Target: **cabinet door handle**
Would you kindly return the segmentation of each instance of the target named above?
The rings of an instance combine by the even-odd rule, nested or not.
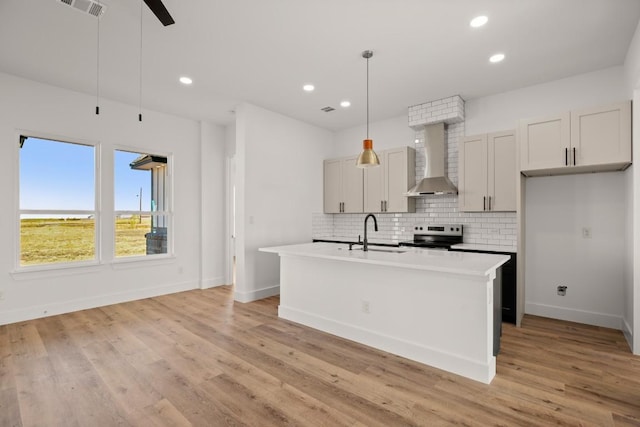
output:
[[[577,148],[573,147],[573,164],[575,167],[576,163],[576,149]]]
[[[483,196],[483,211],[486,211],[486,196]]]
[[[387,212],[388,210],[388,201],[385,200],[384,203],[384,211]]]
[[[565,166],[568,166],[569,162],[568,164],[568,148],[565,148]]]
[[[492,196],[489,196],[488,199],[489,203],[488,204],[488,210],[491,211],[492,209],[491,204]]]
[[[383,212],[384,212],[384,201],[381,200],[380,205],[380,211]]]

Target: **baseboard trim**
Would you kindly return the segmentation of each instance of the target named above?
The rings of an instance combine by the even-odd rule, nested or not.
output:
[[[190,290],[197,289],[199,285],[195,282],[184,282],[180,283],[139,289],[129,291],[91,297],[30,307],[9,311],[4,311],[0,313],[0,325],[8,324],[68,313],[88,309],[148,298]]]
[[[633,352],[633,331],[626,319],[622,318],[622,331],[631,351]]]
[[[621,330],[623,321],[622,317],[608,314],[548,305],[533,303],[525,303],[525,313],[545,317],[568,321]]]
[[[200,289],[207,289],[220,286],[226,285],[229,283],[226,283],[223,276],[219,276],[209,279],[203,279],[201,282]]]
[[[438,350],[412,342],[403,340],[353,325],[335,321],[315,314],[280,305],[278,309],[279,317],[375,348],[394,354],[440,369],[470,378],[488,385],[496,374],[496,357],[491,357],[487,364]]]
[[[246,303],[262,299],[280,294],[280,285],[275,285],[273,286],[267,287],[247,292],[241,292],[236,289],[234,293],[234,300],[241,303]]]

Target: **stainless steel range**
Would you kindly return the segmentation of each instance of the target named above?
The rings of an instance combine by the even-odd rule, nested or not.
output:
[[[425,248],[447,250],[452,246],[463,242],[463,228],[462,224],[431,224],[423,223],[414,225],[414,238],[410,241],[400,242],[400,246],[405,246]]]

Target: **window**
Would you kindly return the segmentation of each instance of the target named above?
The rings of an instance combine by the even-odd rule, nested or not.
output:
[[[143,153],[116,150],[114,157],[115,199],[115,258],[123,257],[168,254],[169,232],[171,219],[170,206],[169,164],[166,156]]]
[[[97,239],[96,148],[92,145],[66,142],[25,136],[21,136],[19,155],[19,215],[20,223],[19,266],[95,261],[97,257]]]

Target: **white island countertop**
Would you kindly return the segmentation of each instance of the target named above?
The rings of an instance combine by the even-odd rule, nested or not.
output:
[[[485,276],[509,260],[508,256],[504,255],[463,252],[454,252],[403,247],[398,248],[380,247],[370,247],[368,252],[363,251],[361,246],[355,247],[350,251],[347,245],[317,242],[311,243],[262,248],[259,251],[286,255],[301,256],[358,263],[364,263],[403,268],[475,276]]]

